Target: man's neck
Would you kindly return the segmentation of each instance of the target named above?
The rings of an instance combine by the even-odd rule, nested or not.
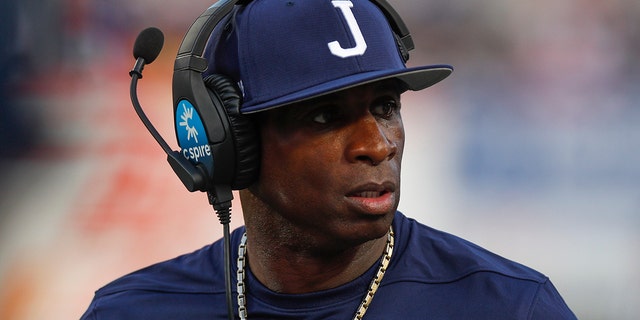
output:
[[[313,292],[337,287],[353,280],[365,272],[378,261],[384,251],[387,239],[383,237],[352,247],[333,252],[326,252],[320,253],[291,243],[287,241],[276,241],[269,239],[272,235],[265,236],[265,234],[248,230],[247,252],[248,262],[252,272],[260,282],[273,291],[292,294]]]

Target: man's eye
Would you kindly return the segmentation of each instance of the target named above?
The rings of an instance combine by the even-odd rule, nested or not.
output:
[[[394,100],[385,100],[381,102],[374,105],[371,109],[372,114],[386,119],[390,118],[399,108],[399,104]]]

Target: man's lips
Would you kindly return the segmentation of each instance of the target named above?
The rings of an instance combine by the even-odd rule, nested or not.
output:
[[[354,207],[359,211],[367,214],[376,215],[380,215],[392,212],[395,205],[396,199],[395,188],[396,190],[395,184],[388,182],[386,183],[370,183],[357,187],[346,195],[349,204]]]
[[[381,196],[383,194],[388,192],[385,191],[381,192],[375,191],[362,191],[364,192],[360,192],[354,193],[348,196],[354,197],[369,198],[376,198]]]
[[[391,193],[395,191],[396,185],[392,182],[387,182],[379,183],[369,182],[371,183],[366,183],[359,186],[355,187],[351,191],[347,193],[347,196],[359,197],[372,198],[378,197],[386,193]]]

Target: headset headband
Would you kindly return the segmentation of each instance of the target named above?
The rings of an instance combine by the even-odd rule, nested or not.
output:
[[[207,61],[202,56],[210,36],[214,28],[233,8],[237,2],[242,2],[237,0],[219,0],[211,6],[196,19],[186,34],[179,48],[174,67],[174,71],[183,70],[192,70],[200,72],[204,72],[207,67]]]

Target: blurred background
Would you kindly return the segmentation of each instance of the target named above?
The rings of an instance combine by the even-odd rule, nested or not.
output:
[[[448,63],[457,68],[451,77],[433,88],[403,96],[403,113],[407,134],[400,210],[424,223],[455,234],[547,274],[580,319],[636,319],[640,313],[640,63],[640,2],[633,0],[512,0],[391,0],[412,31],[416,46],[409,65]],[[140,123],[129,101],[129,72],[134,62],[131,52],[135,37],[144,27],[155,26],[165,31],[165,48],[155,63],[147,66],[138,93],[147,114],[171,145],[177,148],[172,125],[171,80],[174,55],[184,33],[195,18],[212,3],[208,0],[184,1],[120,0],[1,0],[0,11],[0,319],[78,319],[89,304],[94,291],[116,277],[155,262],[197,249],[221,237],[221,229],[203,194],[189,194],[170,169],[161,150]],[[243,224],[238,203],[234,204],[233,227]]]

